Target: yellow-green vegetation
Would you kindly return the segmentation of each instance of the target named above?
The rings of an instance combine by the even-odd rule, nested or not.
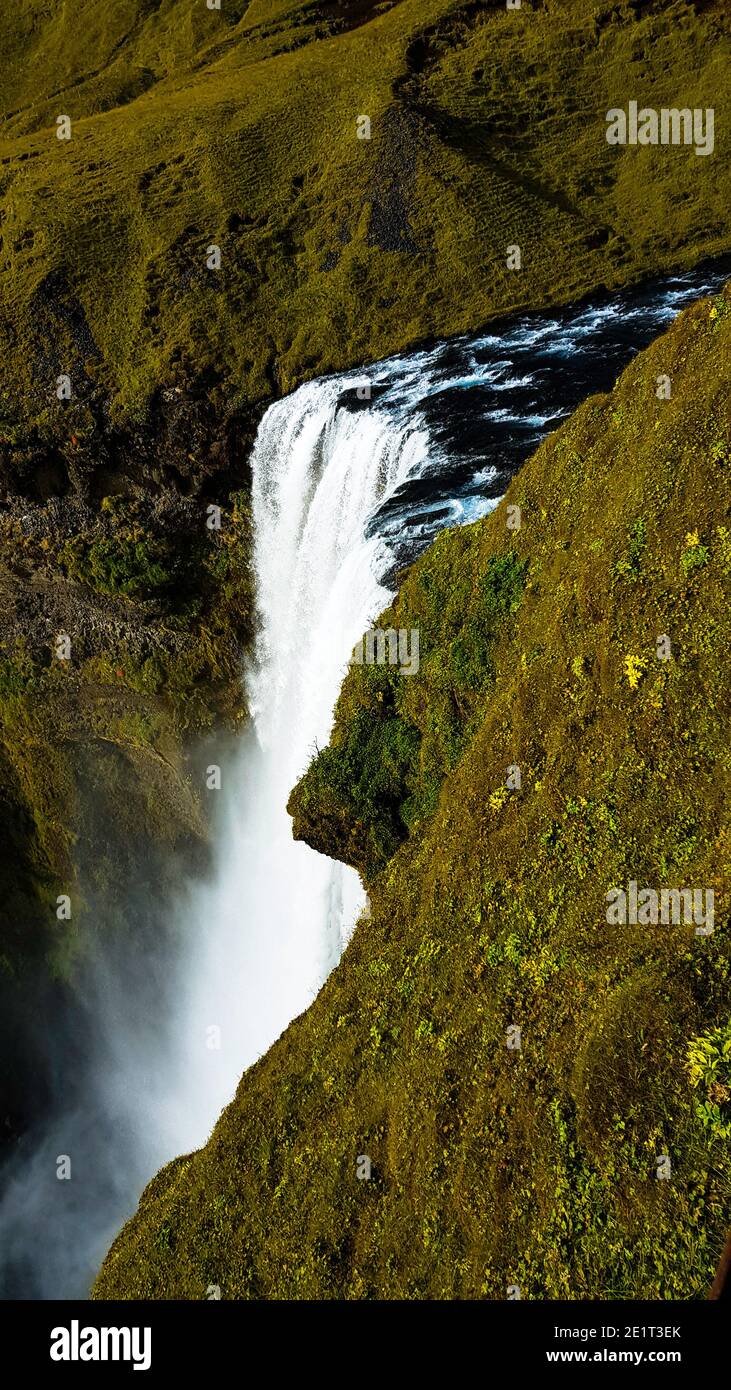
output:
[[[692,1298],[706,1295],[731,1217],[729,1072],[731,839],[729,834],[731,634],[729,595],[731,285],[721,297],[695,305],[626,370],[610,395],[592,397],[533,455],[489,519],[445,534],[409,572],[381,626],[420,629],[421,665],[414,676],[388,666],[353,666],[344,682],[332,738],[291,796],[296,834],[360,867],[372,907],[316,1001],[247,1074],[204,1149],[162,1169],[110,1250],[95,1286],[96,1297],[204,1299],[212,1283],[228,1298],[506,1298],[507,1285],[519,1285],[524,1298]],[[630,882],[715,890],[715,930],[704,937],[687,925],[609,925],[605,894]],[[684,566],[683,556],[700,545],[708,552],[703,565]],[[660,373],[672,377],[672,399],[655,396]],[[357,1178],[363,1155],[373,1162],[370,1180]],[[521,1029],[521,1050],[506,1045],[513,1027]],[[643,679],[627,681],[628,653]]]
[[[110,425],[155,417],[161,387],[202,395],[222,412],[235,412],[315,374],[383,356],[421,337],[474,328],[499,311],[572,300],[594,287],[622,285],[648,272],[682,266],[729,249],[727,127],[731,22],[725,4],[687,0],[526,0],[515,12],[492,0],[225,0],[219,12],[199,0],[76,0],[72,16],[61,0],[18,0],[0,39],[5,118],[0,146],[2,221],[0,348],[4,373],[0,434],[17,452],[7,456],[10,474],[53,439],[74,477],[76,447],[93,447]],[[698,158],[692,148],[609,147],[605,111],[632,96],[653,107],[714,107],[719,138],[713,156]],[[56,400],[57,375],[72,376],[72,400]],[[507,270],[508,246],[521,245],[523,270]],[[221,270],[206,268],[209,247],[220,247]],[[372,139],[357,139],[357,121],[369,116]],[[71,119],[71,139],[57,139],[60,115]]]
[[[692,1039],[688,1049],[688,1071],[691,1084],[697,1091],[697,1111],[704,1124],[710,1128],[719,1139],[731,1140],[731,1019],[723,1026],[712,1030],[703,1036]]]

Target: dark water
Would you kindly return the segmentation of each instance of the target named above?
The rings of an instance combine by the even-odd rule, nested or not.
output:
[[[428,462],[373,515],[369,530],[384,537],[401,565],[414,559],[444,526],[463,524],[485,514],[505,492],[509,480],[541,441],[590,394],[608,391],[631,359],[654,340],[690,302],[719,290],[731,274],[731,256],[686,273],[668,276],[616,295],[602,294],[575,306],[545,314],[531,313],[495,323],[484,333],[456,338],[416,353],[394,357],[363,371],[363,379],[371,381],[372,408],[403,417],[404,428],[428,432]]]

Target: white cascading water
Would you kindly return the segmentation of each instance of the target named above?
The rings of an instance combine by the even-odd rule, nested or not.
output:
[[[184,912],[193,919],[193,960],[186,959],[186,997],[180,1002],[187,1027],[184,1095],[191,1131],[180,1136],[179,1148],[202,1142],[243,1072],[310,1002],[337,961],[365,901],[357,873],[294,841],[286,805],[291,789],[330,732],[335,703],[353,646],[391,597],[380,581],[393,557],[378,537],[365,538],[365,525],[374,512],[424,461],[429,436],[417,427],[405,432],[390,412],[337,407],[349,383],[334,379],[311,383],[269,409],[260,426],[252,457],[254,561],[261,628],[246,683],[254,726],[235,761],[223,767],[225,802],[218,868],[212,883],[196,889]]]

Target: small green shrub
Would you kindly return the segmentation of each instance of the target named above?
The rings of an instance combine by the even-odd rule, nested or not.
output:
[[[726,1140],[731,1139],[731,1020],[726,1024],[692,1039],[688,1046],[687,1070],[691,1086],[695,1093],[695,1109],[704,1127],[710,1131],[713,1138]]]
[[[637,518],[629,530],[626,556],[617,561],[614,568],[614,574],[619,578],[633,580],[638,578],[641,572],[642,558],[646,545],[646,524],[642,518]]]
[[[89,585],[99,592],[124,595],[129,598],[150,596],[171,586],[176,574],[176,565],[170,554],[169,548],[163,541],[133,536],[113,536],[96,539],[89,543],[84,539],[75,539],[64,544],[60,554],[60,560],[69,577]]]

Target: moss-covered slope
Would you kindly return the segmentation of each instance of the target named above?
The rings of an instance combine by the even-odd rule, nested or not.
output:
[[[0,1130],[3,1144],[19,1133],[42,1101],[48,1073],[57,1072],[49,1037],[39,1029],[39,1017],[56,1029],[58,1008],[75,1009],[75,992],[96,950],[113,953],[120,935],[129,934],[131,953],[140,954],[160,938],[180,876],[205,863],[211,799],[205,788],[205,767],[245,716],[240,668],[241,650],[253,628],[248,497],[236,493],[221,513],[221,530],[207,530],[202,506],[168,496],[164,499],[106,497],[98,511],[67,502],[0,517],[0,1048],[6,1063],[0,1083]],[[60,921],[56,914],[59,894],[71,898],[71,919]]]
[[[53,441],[72,482],[78,447],[94,448],[111,427],[158,415],[161,387],[201,395],[222,414],[288,389],[305,377],[385,355],[421,337],[475,327],[499,311],[573,299],[602,283],[611,286],[729,249],[728,87],[731,23],[724,3],[673,0],[527,0],[514,12],[496,0],[227,0],[216,11],[201,0],[121,0],[112,7],[76,0],[73,22],[61,0],[20,0],[0,41],[6,119],[0,141],[0,351],[4,365],[0,421],[9,477]],[[606,110],[631,99],[654,106],[714,107],[718,137],[712,157],[698,157],[692,148],[612,147],[606,143]],[[72,377],[72,401],[56,400],[56,380],[63,373]],[[523,270],[507,270],[508,247],[522,246]],[[71,118],[71,139],[57,139],[59,116]],[[221,248],[221,270],[206,267],[211,245]],[[357,139],[358,119],[370,118],[372,139]],[[175,463],[190,472],[183,449]]]
[[[420,629],[421,665],[415,676],[378,666],[352,667],[341,693],[334,736],[291,796],[297,835],[361,867],[372,907],[315,1003],[247,1074],[204,1150],[172,1163],[155,1178],[107,1257],[94,1290],[99,1297],[204,1298],[212,1283],[227,1297],[505,1297],[513,1284],[527,1297],[701,1297],[707,1292],[731,1214],[730,1172],[729,755],[731,527],[731,286],[721,298],[696,304],[624,372],[611,395],[590,398],[523,468],[496,512],[481,524],[445,534],[411,570],[382,625]],[[715,930],[698,936],[692,926],[608,923],[606,893],[633,880],[641,887],[692,887],[715,891]],[[672,379],[671,399],[657,398],[659,376]],[[506,1045],[513,1027],[521,1028],[521,1050]]]

